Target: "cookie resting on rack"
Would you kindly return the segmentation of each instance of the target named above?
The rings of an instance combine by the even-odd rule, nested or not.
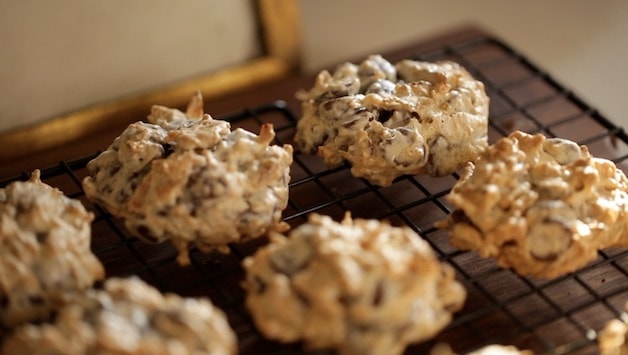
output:
[[[609,320],[597,335],[598,348],[600,355],[628,355],[628,302],[626,302],[625,306],[620,318]]]
[[[294,140],[298,149],[303,153],[320,155],[328,166],[335,167],[347,161],[351,166],[351,173],[381,186],[390,185],[395,178],[402,175],[429,174],[433,176],[443,176],[455,171],[467,162],[475,158],[487,145],[487,136],[489,101],[482,82],[474,79],[465,68],[454,62],[444,61],[434,63],[409,60],[402,60],[393,65],[379,55],[371,55],[360,64],[344,63],[332,73],[325,70],[318,74],[313,88],[296,94],[302,102],[302,116],[298,122]]]
[[[28,181],[16,181],[0,190],[0,328],[9,328],[23,323],[47,320],[57,309],[67,302],[76,293],[82,292],[104,277],[104,267],[90,250],[91,232],[91,225],[94,215],[86,210],[80,201],[66,197],[61,191],[42,182],[39,170],[35,170]]]
[[[535,355],[531,350],[519,350],[517,347],[510,345],[490,344],[474,350],[470,352],[465,352],[464,355]],[[435,345],[430,352],[429,355],[458,355],[459,353],[455,352],[448,344],[440,343]]]
[[[377,220],[353,219],[347,214],[340,224],[327,216],[312,214],[307,222],[292,230],[287,237],[278,233],[271,235],[271,242],[243,261],[246,276],[244,285],[247,292],[245,303],[261,333],[267,337],[282,342],[303,341],[306,347],[314,349],[335,349],[341,354],[401,354],[408,344],[429,339],[437,334],[452,320],[452,313],[462,308],[466,295],[464,288],[456,281],[453,269],[438,260],[430,246],[408,227],[395,227]]]
[[[437,223],[438,227],[449,231],[451,243],[460,249],[477,251],[481,257],[494,257],[500,266],[514,269],[518,274],[549,279],[577,270],[597,258],[598,250],[615,246],[628,247],[628,178],[612,161],[591,156],[587,148],[569,140],[558,138],[547,138],[540,134],[532,135],[518,131],[500,139],[479,156],[475,162],[470,163],[446,199],[456,208],[447,219]]]
[[[174,294],[163,294],[137,277],[129,278],[112,278],[105,281],[103,289],[91,289],[72,303],[61,309],[53,323],[21,326],[9,335],[2,345],[0,354],[67,354],[71,355],[92,354],[143,354],[168,355],[203,354],[222,355],[237,354],[236,336],[230,327],[223,312],[217,308],[206,298],[183,298]]]
[[[153,107],[148,123],[137,122],[128,126],[107,150],[87,164],[91,176],[84,178],[83,185],[87,197],[101,205],[113,215],[124,219],[127,229],[142,240],[155,243],[170,240],[179,251],[178,262],[183,265],[189,264],[188,247],[195,244],[202,251],[218,250],[228,252],[227,245],[262,236],[270,231],[285,229],[287,225],[280,220],[288,201],[289,170],[292,159],[292,146],[271,145],[275,135],[271,124],[262,125],[259,136],[240,128],[231,131],[229,123],[202,113],[202,100],[199,93],[191,102],[186,113],[161,106]]]

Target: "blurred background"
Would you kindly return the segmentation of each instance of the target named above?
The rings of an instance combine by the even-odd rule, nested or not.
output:
[[[623,104],[628,91],[628,1],[618,0],[585,1],[577,0],[530,0],[526,1],[476,0],[464,1],[452,0],[430,1],[402,0],[381,1],[375,0],[321,0],[315,1],[299,0],[303,18],[304,53],[303,60],[305,68],[312,69],[331,64],[346,58],[396,47],[435,35],[453,27],[469,24],[477,26],[504,40],[558,80],[561,84],[579,95],[618,125],[628,128],[628,116]]]
[[[166,0],[150,0],[85,2],[80,0],[1,0],[0,5],[0,42],[3,48],[0,52],[0,131],[12,130],[91,105],[242,63],[262,53],[255,2],[250,0],[191,0],[176,3]],[[628,87],[628,1],[618,0],[586,1],[566,0],[520,2],[496,0],[474,1],[360,0],[295,0],[299,6],[301,29],[301,69],[308,73],[372,53],[378,53],[423,40],[465,25],[477,26],[504,40],[617,124],[628,128],[628,119],[623,106]]]

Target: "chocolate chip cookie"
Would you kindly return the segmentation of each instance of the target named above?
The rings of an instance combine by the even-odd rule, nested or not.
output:
[[[340,224],[327,216],[312,214],[307,222],[292,230],[288,237],[274,233],[271,242],[243,261],[246,274],[245,286],[247,293],[246,304],[258,329],[269,338],[283,342],[303,341],[309,348],[332,348],[343,354],[401,354],[408,344],[432,338],[450,322],[453,313],[461,308],[466,297],[465,289],[454,278],[453,269],[446,264],[440,263],[430,246],[408,227],[394,227],[378,220],[352,219],[348,214]]]
[[[292,160],[292,147],[288,145],[279,146],[271,144],[275,136],[272,124],[263,124],[259,136],[240,128],[231,131],[229,122],[213,119],[209,114],[202,114],[202,100],[197,96],[190,104],[186,113],[160,106],[154,106],[148,122],[137,122],[128,126],[111,146],[86,166],[92,175],[84,178],[83,185],[87,197],[101,205],[112,214],[123,219],[128,230],[142,240],[155,243],[170,240],[180,252],[178,260],[183,266],[189,263],[188,246],[195,245],[203,251],[217,250],[228,251],[227,244],[261,236],[270,231],[286,229],[286,224],[281,221],[281,215],[288,202],[289,171]]]
[[[47,320],[51,314],[65,303],[73,294],[82,292],[104,277],[104,267],[90,250],[91,232],[91,225],[94,215],[86,210],[80,201],[68,198],[59,189],[51,187],[40,180],[40,172],[35,170],[28,181],[17,181],[0,190],[0,328],[11,327],[27,322],[33,322]]]
[[[461,249],[477,251],[482,257],[494,257],[502,267],[512,268],[520,274],[549,279],[577,270],[597,257],[598,250],[614,246],[628,246],[628,178],[612,161],[591,156],[587,148],[565,139],[546,137],[540,134],[532,135],[517,131],[499,140],[479,156],[477,160],[469,165],[446,199],[455,206],[454,213],[436,225],[449,231],[452,244]]]
[[[331,168],[346,162],[350,163],[352,175],[367,179],[376,184],[383,186],[390,185],[395,178],[402,175],[427,174],[434,176],[442,176],[453,172],[478,155],[487,145],[487,132],[489,99],[485,92],[483,83],[475,79],[459,64],[448,61],[434,63],[409,60],[402,60],[394,65],[378,55],[371,55],[360,64],[344,63],[332,73],[325,70],[318,74],[314,87],[297,95],[302,102],[302,116],[298,122],[295,142],[298,149],[303,153],[320,155]]]
[[[2,345],[2,354],[129,354],[208,354],[223,355],[236,354],[237,350],[236,337],[229,325],[223,312],[205,298],[183,298],[174,294],[163,294],[137,277],[130,278],[112,278],[106,281],[103,289],[91,289],[83,295],[61,309],[54,322],[41,325],[26,325],[19,328],[9,335]]]

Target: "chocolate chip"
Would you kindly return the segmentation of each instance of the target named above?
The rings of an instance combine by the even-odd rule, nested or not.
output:
[[[349,295],[343,295],[345,294],[338,296],[338,300],[341,304],[346,305],[350,305],[354,303],[359,300],[359,298],[355,296]]]
[[[373,306],[377,307],[378,306],[382,304],[384,297],[384,285],[382,281],[379,281],[377,284],[373,294],[372,302]]]
[[[292,288],[292,289],[294,292],[294,294],[300,302],[307,306],[308,306],[312,303],[309,300],[309,299],[300,289],[296,288]]]
[[[509,240],[502,244],[501,243],[501,247],[504,248],[510,248],[517,247],[517,242],[514,240]]]
[[[39,243],[44,243],[47,241],[49,234],[46,232],[38,232],[40,233],[36,233],[36,238]]]
[[[23,214],[27,212],[29,208],[23,201],[18,201],[15,207],[16,210],[16,214],[21,215],[19,214]]]
[[[378,114],[377,119],[379,122],[384,123],[390,119],[393,116],[394,112],[393,110],[378,110]]]
[[[343,123],[343,126],[346,128],[350,128],[356,125],[358,121],[357,119],[354,119]]]
[[[107,184],[101,188],[101,192],[106,195],[108,195],[112,193],[113,191],[113,187],[111,185]]]
[[[455,209],[451,214],[451,218],[454,224],[455,223],[471,223],[470,219],[468,217],[464,211],[460,209]]]
[[[257,293],[264,293],[267,288],[266,284],[259,276],[255,275],[249,280],[254,292]]]
[[[44,298],[42,296],[36,295],[38,296],[29,296],[28,301],[33,305],[43,305],[45,302]]]
[[[109,171],[109,175],[112,177],[120,171],[121,167],[121,165],[119,164],[115,164],[117,165],[112,166],[110,170]]]
[[[160,240],[159,239],[153,235],[148,227],[143,225],[141,225],[137,227],[136,231],[142,239],[143,239],[149,242],[156,243]]]
[[[333,90],[329,93],[331,93],[332,97],[340,97],[347,96],[348,94],[348,90],[342,89],[335,89],[337,90]]]
[[[174,153],[174,148],[171,144],[167,143],[163,143],[162,145],[163,153],[162,152],[163,157],[167,157]]]
[[[0,294],[0,309],[4,309],[8,307],[9,303],[9,299],[8,296]]]
[[[406,127],[401,127],[397,128],[397,131],[402,134],[402,135],[407,137],[408,136],[411,134],[412,130]]]

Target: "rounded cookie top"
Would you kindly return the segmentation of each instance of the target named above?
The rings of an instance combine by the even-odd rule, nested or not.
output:
[[[383,186],[391,184],[395,178],[402,175],[427,173],[433,176],[441,176],[451,173],[478,155],[487,145],[488,106],[489,102],[482,83],[476,80],[460,65],[446,61],[434,63],[409,60],[403,60],[393,65],[378,55],[372,55],[358,65],[346,63],[338,67],[334,73],[323,71],[318,74],[314,87],[306,92],[301,92],[297,95],[302,102],[302,116],[298,122],[295,142],[300,151],[309,154],[318,153],[329,166],[336,166],[345,161],[350,162],[353,175],[364,178]]]
[[[547,138],[540,134],[532,135],[517,131],[499,140],[480,155],[476,161],[470,164],[447,198],[457,208],[446,220],[438,223],[439,227],[449,230],[452,244],[458,248],[475,250],[483,257],[494,257],[501,266],[512,268],[520,274],[543,278],[552,278],[574,271],[596,258],[598,250],[613,246],[628,246],[628,179],[611,161],[591,156],[587,148],[565,139]]]
[[[19,328],[8,336],[2,347],[2,354],[172,354],[207,354],[222,355],[235,354],[237,350],[236,337],[229,325],[223,312],[205,298],[183,298],[174,294],[163,294],[137,277],[129,278],[112,278],[105,281],[103,289],[91,289],[72,303],[61,309],[53,323],[38,325],[27,325]]]
[[[88,288],[97,280],[104,278],[104,268],[90,250],[92,213],[87,211],[79,201],[68,198],[61,191],[40,181],[40,172],[35,170],[28,181],[17,181],[0,190],[0,328],[15,326],[25,322],[45,320],[73,294]]]
[[[310,348],[334,348],[342,354],[401,354],[408,344],[432,337],[449,323],[453,313],[461,308],[466,296],[465,290],[454,278],[453,268],[439,262],[429,245],[408,227],[395,227],[377,220],[352,219],[347,215],[341,224],[326,216],[311,214],[308,222],[292,230],[288,238],[275,233],[270,243],[242,262],[246,272],[245,287],[247,291],[246,304],[258,329],[267,337],[284,342],[303,341]]]
[[[130,125],[113,143],[109,148],[89,163],[87,167],[92,174],[82,182],[87,196],[104,206],[111,214],[124,218],[127,229],[143,240],[153,242],[171,240],[180,251],[179,260],[181,264],[190,263],[187,252],[189,244],[194,244],[202,250],[218,249],[227,251],[226,244],[260,236],[272,230],[282,229],[281,214],[288,201],[289,168],[292,161],[292,146],[270,145],[275,135],[271,124],[263,124],[259,136],[239,128],[231,131],[229,122],[212,119],[207,113],[198,120],[200,99],[192,100],[187,113],[159,106],[154,107],[147,123],[139,122]]]

